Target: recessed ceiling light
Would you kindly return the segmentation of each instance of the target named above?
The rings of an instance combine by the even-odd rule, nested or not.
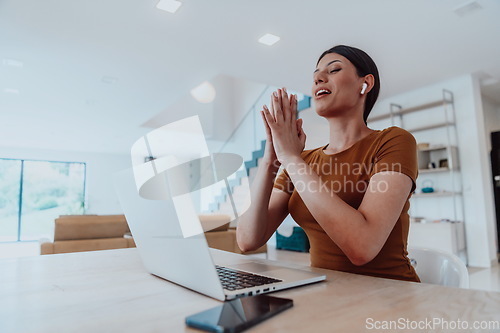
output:
[[[117,82],[117,78],[108,76],[103,76],[101,80],[103,83],[110,84],[115,84]]]
[[[193,98],[195,98],[198,102],[203,103],[210,103],[214,100],[216,95],[216,91],[214,87],[210,82],[206,81],[194,88],[190,91],[190,92]]]
[[[22,63],[24,62],[14,59],[8,59],[4,58],[2,61],[3,65],[7,66],[16,67],[22,68],[24,64]]]
[[[20,94],[20,91],[18,89],[6,88],[5,90],[4,88],[4,93],[11,94],[16,94],[16,95]]]
[[[272,34],[267,33],[258,40],[261,43],[270,46],[274,45],[274,44],[280,40],[280,37],[277,36]]]
[[[475,11],[478,10],[482,9],[481,5],[476,1],[470,1],[460,5],[453,9],[454,12],[458,15],[462,17],[463,17],[470,14]]]
[[[166,11],[170,13],[175,13],[179,8],[182,4],[180,1],[172,0],[160,0],[156,6],[158,9]]]

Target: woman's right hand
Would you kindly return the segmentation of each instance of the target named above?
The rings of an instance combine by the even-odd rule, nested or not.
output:
[[[274,109],[269,110],[267,106],[263,104],[263,110],[260,111],[266,133],[266,141],[265,150],[263,158],[263,161],[270,164],[278,169],[281,164],[278,159],[274,148],[273,141],[272,133],[269,125],[265,117],[264,112],[268,112],[274,116]],[[297,119],[296,122],[298,136],[301,137],[305,136],[302,127],[302,119]],[[297,103],[296,95],[294,98],[288,98],[290,104]],[[289,105],[296,110],[296,105]],[[277,92],[281,94],[281,90]],[[271,106],[273,105],[271,99]],[[283,108],[283,104],[281,107]]]
[[[264,113],[263,109],[260,113],[262,118],[266,134],[266,142],[264,154],[263,159],[264,162],[276,167],[277,169],[280,165],[280,164],[277,158],[273,144],[273,141],[271,131],[269,126],[266,120],[264,114]],[[266,104],[262,107],[266,110],[268,110]]]

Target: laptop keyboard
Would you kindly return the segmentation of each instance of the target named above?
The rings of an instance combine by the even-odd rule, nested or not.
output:
[[[282,280],[272,278],[251,273],[240,271],[233,269],[216,265],[216,269],[218,273],[219,277],[224,289],[231,291],[273,283],[282,282]]]

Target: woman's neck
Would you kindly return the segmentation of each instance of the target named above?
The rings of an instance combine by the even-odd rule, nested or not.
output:
[[[335,117],[333,118],[328,118],[330,132],[329,135],[329,144],[324,153],[331,154],[337,153],[349,148],[355,143],[375,131],[368,128],[364,122],[358,118]]]

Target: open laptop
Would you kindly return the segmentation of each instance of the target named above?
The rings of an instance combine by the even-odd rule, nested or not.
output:
[[[222,301],[280,290],[325,280],[327,276],[302,270],[286,268],[265,260],[249,260],[245,264],[238,260],[238,264],[222,266],[214,263],[203,232],[186,238],[182,231],[174,203],[168,200],[154,200],[146,199],[140,196],[136,186],[132,169],[121,171],[115,175],[115,186],[122,207],[144,265],[148,271],[152,274],[187,288]],[[193,223],[201,223],[195,216]]]

